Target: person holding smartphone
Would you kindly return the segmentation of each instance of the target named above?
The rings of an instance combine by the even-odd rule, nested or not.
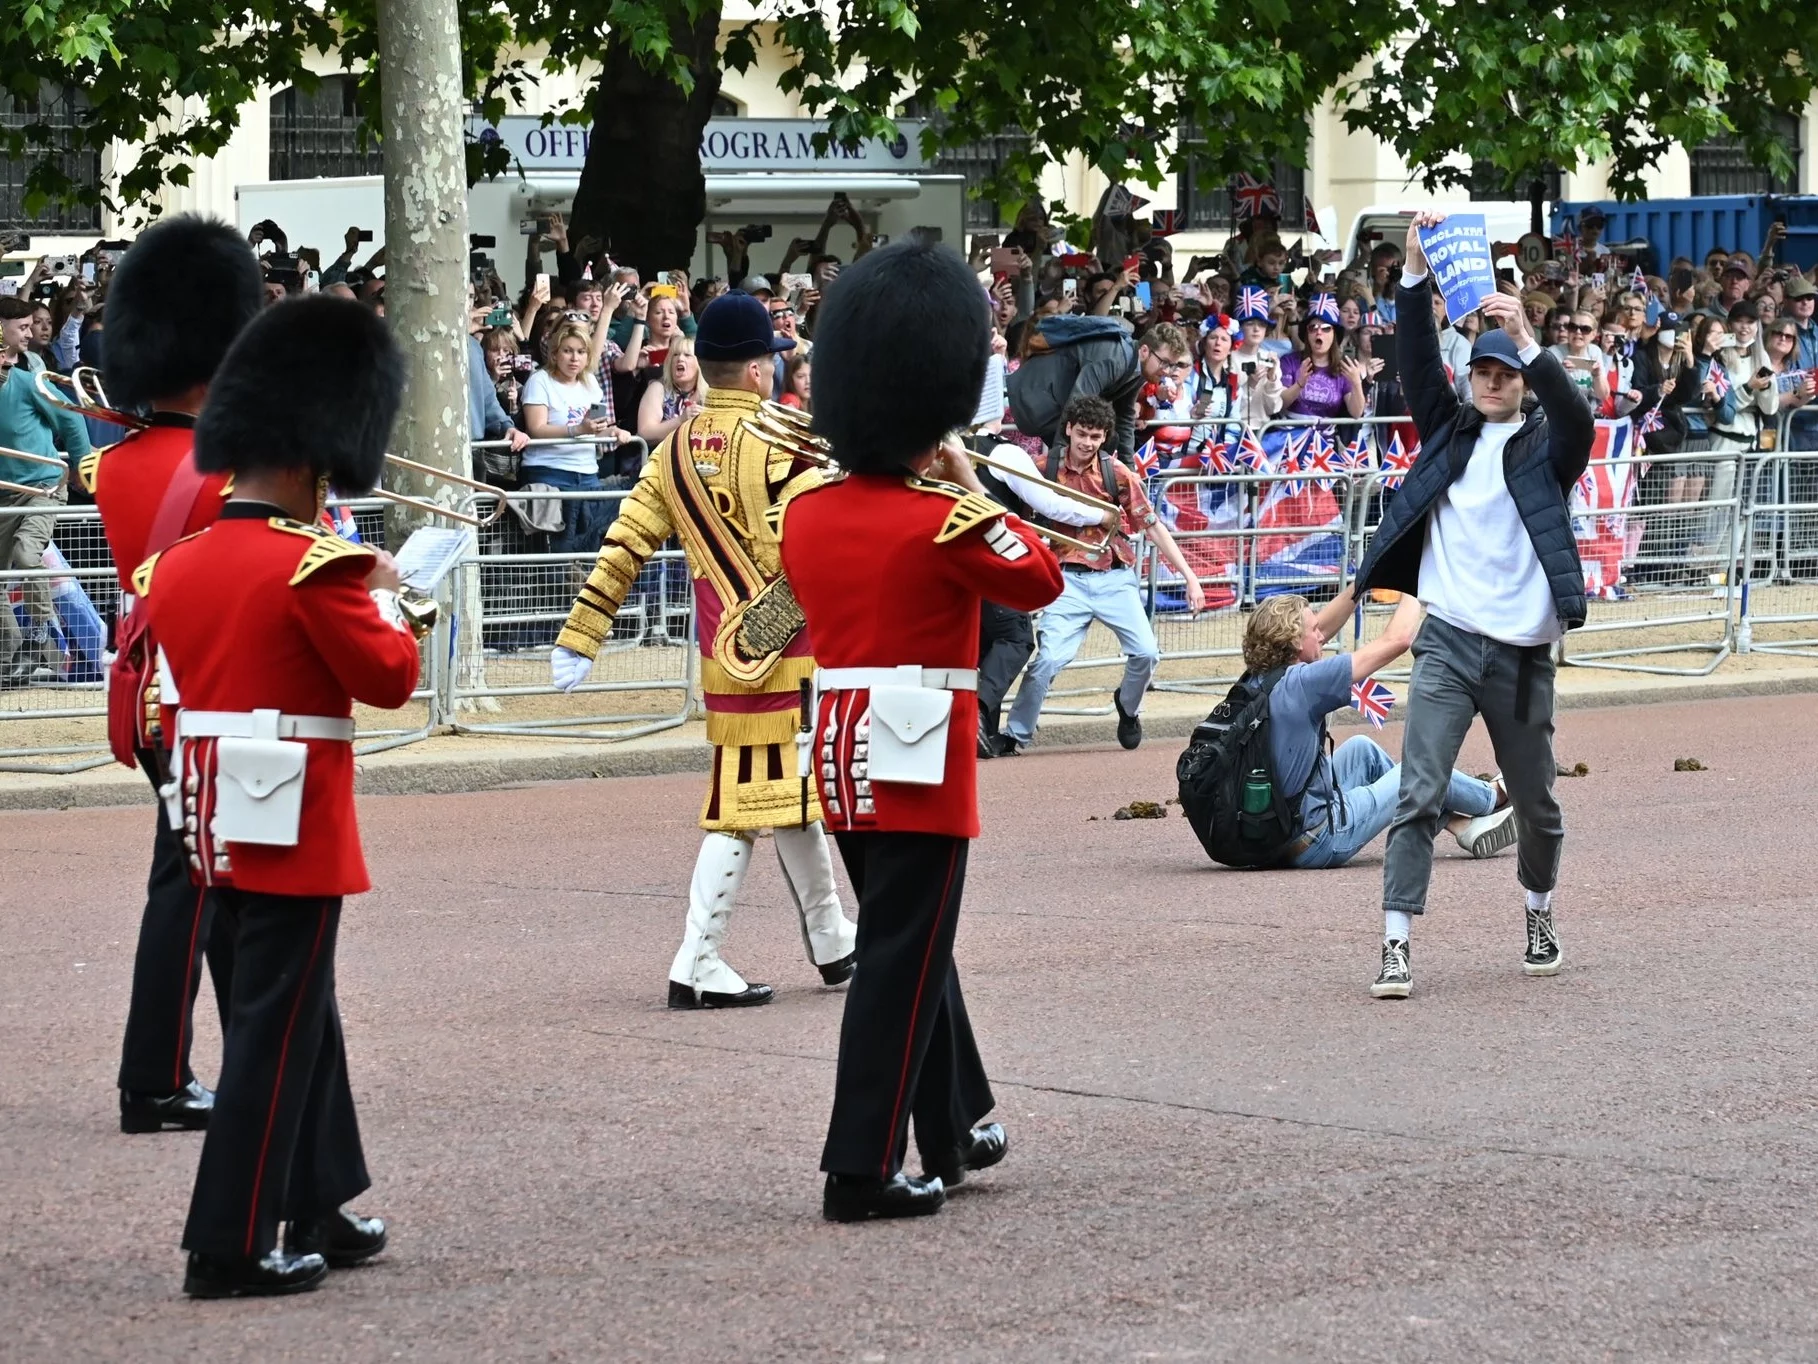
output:
[[[1597,330],[1597,320],[1592,312],[1578,311],[1571,314],[1565,324],[1565,341],[1549,348],[1578,388],[1586,395],[1594,410],[1601,411],[1609,399],[1610,392],[1606,374],[1607,357],[1594,340]]]

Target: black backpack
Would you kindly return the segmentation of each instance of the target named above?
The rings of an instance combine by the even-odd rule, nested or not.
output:
[[[1285,865],[1287,849],[1301,833],[1301,803],[1318,769],[1317,759],[1299,792],[1285,793],[1276,778],[1271,747],[1271,694],[1286,668],[1260,674],[1246,673],[1197,728],[1177,764],[1179,799],[1195,833],[1213,861],[1235,868],[1267,868]],[[1319,747],[1325,748],[1328,741],[1322,719]]]

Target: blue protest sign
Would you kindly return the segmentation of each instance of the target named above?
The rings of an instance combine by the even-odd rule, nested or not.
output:
[[[1480,214],[1453,214],[1434,227],[1419,229],[1419,237],[1437,288],[1444,299],[1448,318],[1453,324],[1481,306],[1485,299],[1498,291],[1494,273],[1492,252],[1484,216]]]

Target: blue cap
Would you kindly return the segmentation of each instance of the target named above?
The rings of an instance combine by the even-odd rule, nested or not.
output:
[[[771,318],[765,303],[749,293],[732,292],[721,295],[708,304],[699,317],[695,345],[696,358],[707,361],[731,361],[751,359],[796,348],[794,339],[775,335]]]
[[[1511,334],[1499,327],[1482,332],[1473,343],[1470,360],[1472,366],[1485,359],[1499,362],[1519,371],[1525,371],[1526,364],[1521,357],[1519,347]]]

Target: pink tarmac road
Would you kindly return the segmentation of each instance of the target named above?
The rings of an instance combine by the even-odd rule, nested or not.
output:
[[[986,835],[975,848],[957,955],[1012,1151],[927,1222],[834,1227],[818,1219],[819,1157],[842,1001],[808,970],[769,845],[760,848],[726,951],[747,976],[778,986],[772,1007],[725,1014],[671,1014],[662,1004],[695,845],[699,777],[626,779],[362,802],[377,891],[348,907],[338,981],[374,1190],[358,1206],[394,1223],[388,1254],[296,1300],[197,1304],[181,1298],[178,1241],[200,1137],[121,1137],[112,1092],[149,831],[147,808],[0,815],[0,1360],[1021,1361],[1174,1360],[1785,1360],[1818,1358],[1818,1087],[1813,699],[1790,697],[1564,713],[1558,752],[1591,774],[1560,782],[1569,831],[1558,910],[1566,967],[1556,979],[1525,979],[1514,860],[1438,859],[1429,916],[1415,926],[1415,997],[1374,1003],[1381,843],[1344,871],[1238,874],[1211,867],[1182,820],[1113,822],[1119,804],[1171,796],[1177,744],[1031,754],[982,769]],[[196,1069],[212,1079],[220,1047],[204,987]],[[1490,765],[1479,731],[1464,766]]]

